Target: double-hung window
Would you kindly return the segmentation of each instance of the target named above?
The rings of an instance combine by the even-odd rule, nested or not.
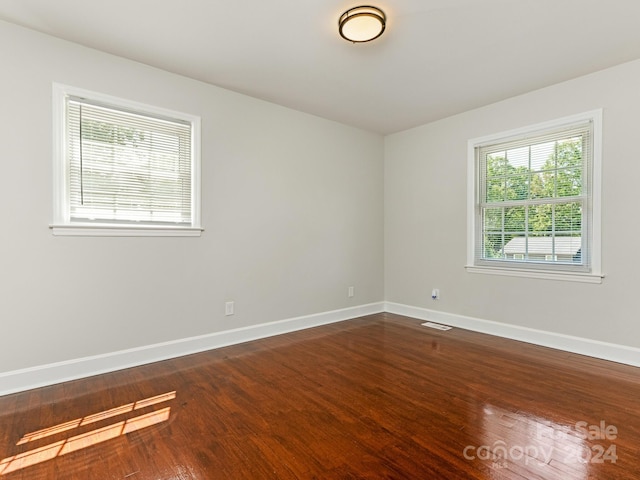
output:
[[[56,84],[54,88],[54,219],[52,227],[55,235],[140,235],[185,236],[199,235],[201,231],[200,220],[199,138],[200,122],[198,117],[193,116]]]
[[[468,271],[594,282],[601,282],[600,261],[600,162],[601,110],[587,113],[514,131],[489,136],[469,141],[469,212]]]

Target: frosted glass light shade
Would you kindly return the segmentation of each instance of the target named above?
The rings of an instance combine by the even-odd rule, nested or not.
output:
[[[386,24],[386,17],[383,11],[377,7],[369,6],[360,6],[349,9],[342,14],[339,20],[339,32],[342,37],[349,41],[356,43],[368,42],[377,38],[384,32]]]

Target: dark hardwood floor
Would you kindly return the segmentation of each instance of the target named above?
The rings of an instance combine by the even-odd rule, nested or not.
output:
[[[0,397],[0,480],[76,479],[182,480],[211,479],[640,479],[640,369],[457,329],[443,332],[420,326],[421,321],[390,314],[379,314],[95,377]]]

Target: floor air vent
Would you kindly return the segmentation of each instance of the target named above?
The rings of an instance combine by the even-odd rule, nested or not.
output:
[[[435,329],[444,331],[452,329],[452,327],[431,322],[425,322],[420,325]]]

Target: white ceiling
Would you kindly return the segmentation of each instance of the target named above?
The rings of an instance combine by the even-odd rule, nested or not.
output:
[[[103,2],[83,0],[0,0],[0,18],[84,45],[305,112],[383,134],[399,131],[631,60],[640,58],[640,0],[374,0],[388,15],[387,29],[381,38],[369,44],[349,44],[337,34],[337,19],[345,9],[372,1],[318,0],[114,0]]]

